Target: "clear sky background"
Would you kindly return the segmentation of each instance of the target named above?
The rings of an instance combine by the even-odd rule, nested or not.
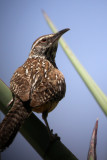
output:
[[[50,29],[45,21],[41,11],[43,9],[45,10],[53,22],[56,26],[58,30],[66,28],[72,29],[63,36],[67,43],[73,51],[78,59],[102,90],[107,95],[107,0],[83,0],[79,1],[75,0],[53,0],[55,1],[45,0],[0,0],[0,77],[8,86],[13,73],[18,67],[24,63],[27,58],[31,48],[32,43],[36,40],[39,36],[52,33]],[[98,138],[97,145],[97,154],[98,160],[107,160],[107,119],[89,91],[75,70],[63,51],[59,45],[57,53],[56,60],[57,65],[64,75],[66,80],[67,88],[66,95],[64,99],[60,102],[58,106],[54,111],[49,114],[48,119],[51,128],[61,137],[61,141],[72,151],[79,160],[86,160],[89,147],[89,144],[92,132],[96,119],[99,118]],[[2,160],[7,160],[11,159],[20,160],[24,159],[41,160],[41,158],[22,136],[19,132],[11,146],[2,153]],[[42,121],[41,114],[35,114],[41,119]],[[0,115],[3,119],[3,114]],[[36,131],[36,125],[35,128]]]

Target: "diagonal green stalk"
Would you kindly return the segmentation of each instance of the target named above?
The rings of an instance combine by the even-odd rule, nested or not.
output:
[[[69,59],[84,82],[94,97],[101,108],[107,117],[107,98],[106,96],[102,91],[97,85],[88,73],[80,63],[78,59],[76,57],[72,51],[68,46],[62,37],[61,39],[60,37],[60,41],[59,41],[61,46],[65,52]],[[58,31],[57,30],[52,22],[44,11],[43,12],[45,19],[47,22],[49,26],[54,33]]]

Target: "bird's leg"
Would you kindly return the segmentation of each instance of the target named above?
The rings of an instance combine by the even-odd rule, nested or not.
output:
[[[53,134],[53,130],[50,130],[50,128],[47,120],[48,112],[46,111],[42,113],[42,117],[45,123],[48,130],[49,136],[51,141],[60,140],[60,136],[59,138],[57,134]]]
[[[48,112],[46,111],[42,113],[42,117],[45,123],[48,130],[49,136],[51,137],[52,132],[51,131],[47,120]]]

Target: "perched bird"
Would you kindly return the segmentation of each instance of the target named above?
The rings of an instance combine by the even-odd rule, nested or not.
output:
[[[0,125],[0,151],[2,151],[11,144],[13,140],[21,126],[24,122],[30,115],[32,111],[39,112],[37,113],[42,113],[42,116],[48,129],[50,138],[54,137],[49,127],[47,120],[48,113],[52,111],[57,105],[59,101],[63,98],[65,94],[66,88],[65,80],[63,74],[59,71],[55,62],[55,58],[58,45],[58,41],[61,36],[70,29],[67,28],[60,31],[54,34],[50,34],[48,35],[42,36],[36,40],[33,44],[28,58],[24,64],[16,70],[16,71],[13,75],[10,82],[10,88],[13,94],[14,98],[14,102],[12,107]]]

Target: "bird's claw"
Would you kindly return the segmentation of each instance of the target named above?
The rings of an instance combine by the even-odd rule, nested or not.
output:
[[[53,134],[53,129],[49,130],[51,131],[50,137],[50,141],[53,142],[57,141],[58,139],[60,142],[60,138],[57,133]]]

